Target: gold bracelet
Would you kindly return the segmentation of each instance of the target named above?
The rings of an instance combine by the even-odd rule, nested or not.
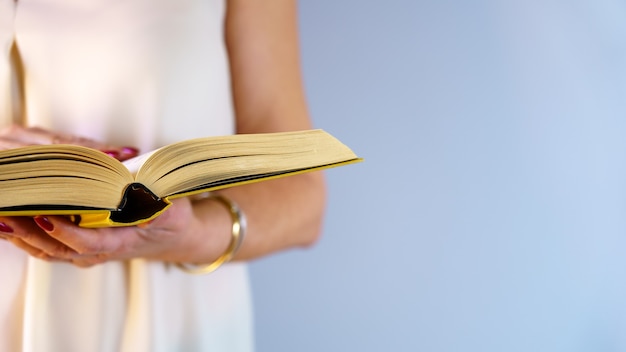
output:
[[[233,258],[240,246],[244,238],[247,227],[246,217],[237,204],[223,196],[209,193],[204,193],[199,197],[195,197],[194,200],[205,199],[209,199],[217,201],[226,207],[229,211],[232,221],[231,236],[231,240],[227,249],[223,254],[212,263],[204,265],[196,265],[185,263],[176,263],[177,267],[186,272],[192,274],[207,274],[213,272],[223,264],[229,261]]]

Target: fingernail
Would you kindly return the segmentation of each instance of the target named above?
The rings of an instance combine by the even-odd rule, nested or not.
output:
[[[129,156],[133,156],[138,155],[139,151],[137,148],[131,147],[125,146],[127,147],[122,147],[121,152],[123,154]]]
[[[117,151],[113,150],[103,150],[102,152],[114,158],[119,159],[120,155],[121,154]]]
[[[38,226],[42,229],[47,232],[50,232],[54,230],[54,226],[47,217],[40,216],[36,216],[35,218],[34,216],[34,220]]]
[[[3,222],[0,222],[0,232],[9,233],[13,233],[14,231],[11,227]]]

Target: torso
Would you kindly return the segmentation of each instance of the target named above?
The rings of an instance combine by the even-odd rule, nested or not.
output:
[[[135,146],[145,151],[161,145],[188,138],[233,133],[234,123],[227,58],[223,40],[224,1],[201,1],[135,0],[131,1],[25,0],[0,0],[0,119],[4,124],[12,122],[20,105],[11,86],[9,51],[15,40],[24,68],[25,123],[123,145]],[[161,263],[111,263],[85,270],[62,264],[51,264],[33,259],[0,241],[0,279],[3,283],[0,298],[0,350],[35,350],[44,343],[50,349],[103,351],[134,350],[208,349],[246,351],[251,349],[250,307],[246,266],[232,263],[209,276],[199,277],[182,273]]]

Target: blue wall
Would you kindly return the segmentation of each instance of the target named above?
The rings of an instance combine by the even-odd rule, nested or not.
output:
[[[300,5],[304,71],[311,110],[317,126],[335,134],[366,159],[365,163],[328,171],[330,200],[323,239],[314,249],[280,254],[252,264],[256,308],[259,352],[318,351],[626,351],[626,3],[616,0],[407,1],[303,0]]]

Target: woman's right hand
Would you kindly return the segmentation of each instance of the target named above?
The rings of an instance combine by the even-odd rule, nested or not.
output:
[[[14,124],[0,130],[0,149],[11,149],[29,145],[67,144],[79,145],[88,147],[99,150],[121,161],[126,160],[138,155],[138,149],[133,147],[124,147],[114,146],[96,141],[87,138],[50,131],[39,127],[24,127]]]

